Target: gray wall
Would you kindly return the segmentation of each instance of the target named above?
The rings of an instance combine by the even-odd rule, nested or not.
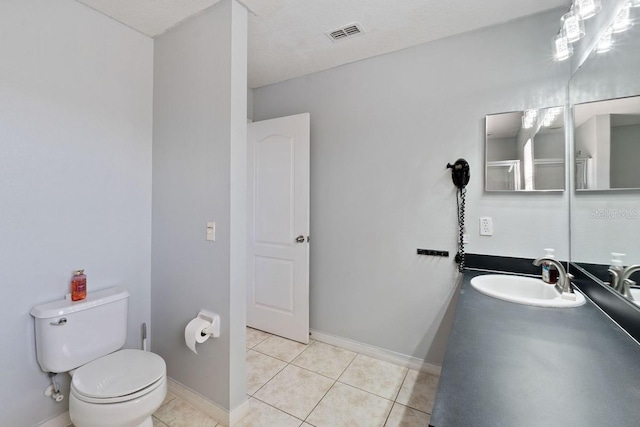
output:
[[[565,144],[565,134],[564,129],[554,130],[554,131],[536,134],[534,138],[533,154],[535,160],[548,159],[561,159],[561,162],[552,164],[534,163],[534,188],[537,190],[557,190],[565,187],[565,164],[564,160]]]
[[[588,189],[610,189],[610,174],[611,134],[610,115],[598,115],[592,117],[576,128],[574,133],[576,152],[581,151],[581,157],[592,157],[589,173],[588,184]]]
[[[638,163],[640,160],[640,125],[631,125],[627,126],[611,126],[611,167],[611,188],[638,188],[640,181],[640,168]]]
[[[472,175],[467,194],[467,227],[471,240],[467,252],[533,257],[540,255],[544,247],[554,247],[559,257],[568,257],[567,194],[541,195],[484,194],[484,118],[487,114],[564,104],[569,64],[551,62],[550,39],[557,31],[561,11],[556,11],[403,50],[254,90],[254,121],[304,112],[311,112],[311,328],[439,363],[443,355],[447,330],[441,327],[458,276],[452,259],[416,256],[416,248],[446,249],[455,255],[457,230],[455,191],[446,164],[464,156],[470,163]],[[478,217],[493,216],[494,237],[479,237]]]
[[[153,40],[71,0],[5,0],[0,3],[0,233],[0,281],[4,289],[0,312],[2,351],[0,355],[1,374],[0,403],[1,424],[8,426],[31,426],[68,410],[68,375],[59,375],[67,398],[60,404],[44,396],[43,392],[50,382],[36,362],[33,320],[28,312],[34,305],[62,298],[69,291],[72,270],[86,268],[89,292],[113,285],[123,286],[131,292],[127,347],[140,348],[140,324],[150,320],[151,170],[152,133]]]
[[[534,138],[534,159],[560,159],[564,157],[565,145],[565,136],[562,130],[545,133],[538,133]]]
[[[224,0],[195,17],[155,39],[154,72],[152,286],[153,351],[161,355],[167,362],[169,376],[226,409],[232,409],[244,401],[245,322],[246,230],[245,212],[246,194],[246,115],[247,109],[246,74],[246,10],[234,1]],[[221,315],[221,336],[198,346],[198,356],[184,345],[184,327],[203,307]],[[216,221],[216,242],[205,241],[206,221]]]
[[[495,161],[514,160],[518,158],[518,153],[517,140],[514,136],[510,138],[499,138],[487,140],[488,146],[486,154],[486,161]]]

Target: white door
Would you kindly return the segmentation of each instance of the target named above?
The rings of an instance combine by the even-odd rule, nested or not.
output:
[[[247,325],[251,327],[304,343],[308,343],[309,329],[309,197],[310,175],[310,114],[302,114],[248,124],[248,251]]]

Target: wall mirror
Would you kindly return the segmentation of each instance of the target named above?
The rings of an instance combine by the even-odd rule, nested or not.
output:
[[[640,64],[640,8],[632,8],[631,12],[636,24],[626,31],[614,34],[603,31],[603,40],[609,37],[612,43],[599,43],[569,81],[569,97],[573,112],[573,137],[570,160],[573,167],[571,180],[574,191],[570,193],[571,213],[571,261],[600,280],[601,285],[611,290],[604,282],[609,281],[608,267],[611,262],[613,252],[627,254],[622,258],[624,266],[640,264],[640,149],[640,79],[638,75]],[[636,273],[631,278],[640,284],[640,276]]]
[[[577,191],[594,190],[607,190],[640,188],[640,168],[637,163],[640,159],[640,96],[630,97],[579,104],[574,106],[574,137],[576,161],[576,172],[575,187]]]
[[[565,147],[564,107],[558,106],[549,108],[535,109],[488,115],[486,117],[485,154],[485,190],[506,192],[513,191],[563,191],[565,187]]]

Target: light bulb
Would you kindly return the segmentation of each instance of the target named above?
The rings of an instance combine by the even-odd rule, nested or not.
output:
[[[576,0],[575,5],[577,13],[581,20],[585,20],[590,18],[596,15],[601,9],[601,0]]]
[[[612,25],[611,29],[613,33],[618,33],[623,32],[629,29],[634,25],[630,17],[630,4],[626,4],[622,9],[616,17]]]
[[[562,30],[568,42],[571,43],[577,42],[579,40],[585,35],[584,25],[582,21],[576,12],[572,10],[562,16],[561,20],[562,22]]]
[[[601,0],[576,0],[576,9],[578,16],[579,14],[580,19],[585,20],[590,18],[596,15],[602,9]]]
[[[553,123],[556,118],[557,117],[561,114],[562,110],[562,108],[558,107],[551,107],[546,110],[545,115],[543,121],[543,126],[548,127],[550,127]]]
[[[525,110],[523,115],[522,118],[522,128],[525,129],[532,128],[536,120],[539,111],[532,109],[529,110]]]
[[[613,44],[612,30],[610,27],[609,29],[605,31],[605,32],[600,39],[596,48],[596,52],[598,53],[602,53],[606,52],[610,50]]]
[[[566,38],[561,31],[552,39],[553,45],[553,59],[557,61],[561,61],[565,60],[569,58],[573,55],[573,48],[568,42]]]

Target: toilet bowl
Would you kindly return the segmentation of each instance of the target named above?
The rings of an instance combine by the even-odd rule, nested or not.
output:
[[[76,427],[152,427],[151,414],[161,406],[166,394],[166,368],[163,359],[154,354],[140,350],[127,349],[115,352],[82,366],[73,372],[70,392],[69,409],[71,419]]]
[[[152,427],[152,415],[161,405],[166,395],[167,386],[165,361],[159,356],[146,351],[133,349],[120,349],[126,343],[129,293],[122,288],[114,287],[86,294],[86,299],[76,302],[66,299],[43,304],[34,307],[30,312],[35,319],[36,345],[37,359],[42,371],[56,373],[69,372],[72,377],[69,401],[69,413],[71,420],[76,427]]]

